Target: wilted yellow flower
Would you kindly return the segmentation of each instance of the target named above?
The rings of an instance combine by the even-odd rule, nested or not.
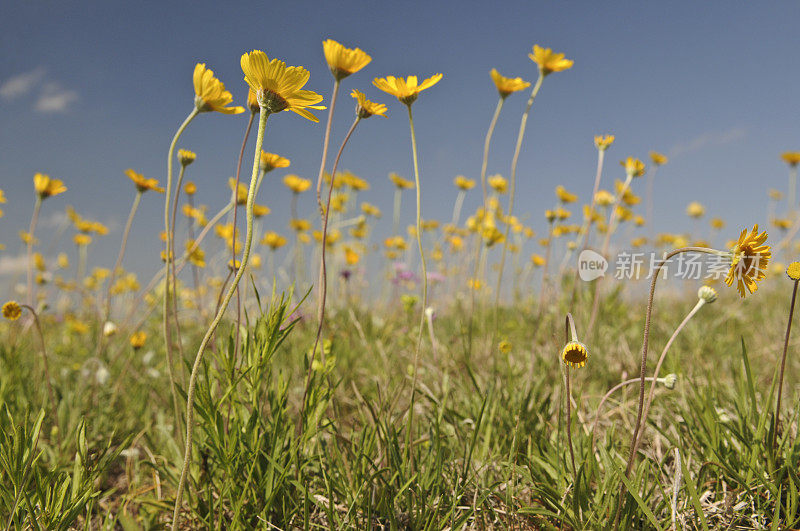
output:
[[[565,59],[565,54],[561,53],[555,53],[549,48],[543,48],[537,45],[533,45],[533,53],[529,53],[529,58],[538,65],[542,75],[546,76],[553,72],[559,72],[571,68],[575,64],[573,60]]]
[[[182,149],[178,149],[178,157],[179,161],[182,166],[188,166],[196,160],[196,155],[193,151]]]
[[[67,189],[63,182],[58,179],[51,179],[47,174],[36,173],[33,179],[35,191],[37,192],[41,199],[44,199],[65,192]]]
[[[564,203],[571,203],[577,201],[578,197],[574,194],[568,192],[564,186],[558,185],[556,188],[555,192],[559,200]]]
[[[259,170],[265,173],[277,168],[284,168],[290,166],[290,160],[279,155],[262,151],[260,155],[260,163]]]
[[[437,83],[442,79],[443,74],[439,73],[425,80],[419,85],[417,76],[409,76],[406,78],[397,78],[393,76],[388,76],[385,78],[375,78],[372,84],[379,89],[398,98],[399,101],[407,105],[411,105],[417,98],[419,93],[424,90],[431,87]]]
[[[240,61],[245,76],[245,80],[256,95],[260,106],[273,114],[281,111],[292,111],[314,122],[320,121],[306,109],[325,109],[324,106],[314,105],[322,101],[323,97],[315,92],[302,89],[310,77],[310,72],[301,66],[287,67],[285,62],[275,59],[270,61],[265,53],[259,50],[253,50],[252,52],[243,54]]]
[[[659,166],[666,164],[668,162],[668,158],[664,155],[658,152],[654,151],[649,151],[649,155],[654,165]]]
[[[800,152],[796,151],[788,151],[781,154],[781,159],[792,167],[796,167],[800,162]]]
[[[364,119],[376,115],[386,117],[387,107],[385,104],[376,103],[368,100],[364,94],[354,88],[351,93],[351,96],[357,100],[356,114],[359,118]]]
[[[130,340],[130,344],[133,349],[137,350],[143,347],[145,343],[147,338],[147,334],[143,331],[138,331],[131,335]]]
[[[491,188],[495,190],[497,193],[502,194],[506,193],[508,188],[508,184],[506,179],[497,173],[496,175],[490,176],[487,181]]]
[[[193,79],[195,94],[195,107],[201,112],[207,112],[214,111],[226,114],[238,114],[244,112],[244,107],[228,107],[233,98],[230,92],[226,90],[224,84],[214,76],[214,72],[206,67],[205,63],[197,63],[194,70]]]
[[[512,93],[523,90],[530,86],[530,82],[524,81],[521,77],[513,78],[508,78],[501,75],[494,67],[490,72],[491,77],[496,86],[501,98],[505,99],[509,95]]]
[[[149,190],[155,191],[159,193],[164,193],[164,189],[158,186],[158,181],[153,178],[146,178],[142,175],[129,168],[130,169],[125,170],[125,175],[133,181],[138,191],[142,193]]]
[[[607,150],[609,146],[613,143],[615,139],[615,135],[596,135],[594,138],[594,143],[598,150],[603,151]]]
[[[286,239],[275,232],[269,231],[264,236],[261,241],[261,244],[269,246],[273,251],[285,245],[286,243]]]
[[[705,207],[700,203],[695,201],[690,203],[687,207],[686,212],[688,216],[694,218],[698,218],[702,217],[705,213]]]
[[[323,49],[325,57],[331,71],[336,80],[341,80],[363,68],[371,62],[371,57],[359,48],[350,49],[331,39],[323,40]]]
[[[766,276],[766,272],[771,256],[770,246],[766,245],[767,233],[763,232],[759,234],[757,223],[750,232],[745,228],[732,250],[732,259],[730,268],[724,282],[730,287],[736,280],[738,290],[741,297],[745,297],[747,291],[754,293],[757,289],[756,281],[763,280]]]
[[[3,317],[9,320],[17,320],[21,316],[22,310],[21,306],[17,302],[12,300],[5,303],[2,307],[2,313]]]
[[[415,187],[413,182],[404,178],[397,174],[393,172],[389,174],[389,178],[395,186],[399,189],[410,189]]]
[[[588,351],[585,345],[577,341],[571,341],[561,350],[561,357],[565,364],[573,368],[580,368],[584,366],[588,357]]]
[[[627,175],[634,177],[639,177],[645,174],[645,167],[644,163],[640,160],[636,158],[632,157],[628,157],[628,158],[619,162],[625,169]]]

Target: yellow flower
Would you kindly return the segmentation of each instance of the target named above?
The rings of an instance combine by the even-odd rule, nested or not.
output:
[[[502,194],[506,193],[507,189],[507,180],[499,174],[488,177],[488,183],[497,193]]]
[[[356,89],[352,89],[351,96],[357,100],[357,104],[356,113],[360,119],[366,118],[375,115],[386,117],[387,108],[385,104],[376,103],[366,99],[365,95]]]
[[[736,280],[738,290],[741,297],[745,297],[746,293],[745,288],[752,294],[757,290],[756,281],[763,280],[766,276],[765,272],[771,258],[770,246],[764,244],[767,238],[767,232],[758,233],[757,223],[750,232],[744,229],[732,250],[732,259],[730,268],[724,282],[731,287]]]
[[[499,342],[498,347],[499,351],[503,354],[507,354],[511,352],[512,348],[513,348],[511,343],[507,340],[503,340]]]
[[[617,179],[615,181],[615,190],[617,195],[621,194],[621,198],[622,202],[629,206],[633,206],[637,204],[641,201],[641,198],[633,193],[630,187],[625,187],[623,182]]]
[[[631,246],[635,248],[641,247],[647,243],[647,238],[643,237],[636,237],[638,238],[634,238],[631,242]]]
[[[563,203],[571,203],[577,201],[578,197],[573,194],[568,192],[564,186],[558,185],[556,188],[555,192],[559,200]]]
[[[297,175],[293,174],[288,174],[283,178],[283,182],[285,186],[289,188],[293,193],[298,194],[303,192],[307,190],[312,184],[310,180],[302,178]]]
[[[414,188],[414,183],[411,181],[406,179],[395,173],[390,173],[389,178],[395,186],[399,189],[409,189]]]
[[[561,357],[565,364],[574,368],[580,368],[584,366],[588,357],[588,352],[585,345],[577,341],[571,341],[561,350]]]
[[[180,164],[184,166],[187,166],[195,161],[196,157],[195,153],[191,151],[183,149],[178,149],[178,156]]]
[[[34,265],[37,270],[42,272],[46,270],[46,265],[43,256],[38,251],[33,254]]]
[[[505,99],[509,95],[515,92],[523,90],[530,86],[530,82],[524,81],[521,77],[513,78],[508,78],[501,75],[494,67],[490,72],[491,77],[496,86],[501,98]]]
[[[800,162],[800,152],[794,151],[788,151],[781,154],[781,159],[792,167],[796,167]]]
[[[354,190],[359,191],[364,191],[370,189],[369,183],[365,180],[359,177],[348,171],[341,175],[342,182]]]
[[[632,157],[628,157],[628,158],[619,162],[625,169],[627,175],[634,177],[639,177],[645,174],[645,167],[644,163],[640,160],[636,158]]]
[[[51,179],[47,174],[36,173],[33,178],[35,191],[37,192],[41,199],[44,199],[65,192],[67,189],[63,182],[58,179]]]
[[[725,221],[720,218],[715,217],[710,220],[710,224],[713,229],[718,230],[723,229],[725,226]]]
[[[376,218],[381,218],[382,214],[381,210],[376,206],[366,202],[361,204],[361,209],[364,214],[372,216]]]
[[[205,257],[205,253],[199,246],[195,247],[195,240],[189,239],[185,244],[186,250],[188,254],[188,259],[194,266],[202,268],[206,267]]]
[[[788,218],[776,218],[771,221],[772,225],[779,229],[784,230],[789,229],[792,225],[792,220]]]
[[[595,195],[595,203],[601,206],[609,206],[614,203],[614,195],[607,191],[600,189]]]
[[[354,265],[358,263],[360,259],[360,255],[354,250],[351,247],[347,246],[344,249],[345,256],[345,260],[348,265]]]
[[[786,270],[786,273],[789,278],[794,281],[800,281],[800,262],[796,261],[791,262]]]
[[[59,268],[63,269],[67,269],[69,266],[69,260],[68,256],[64,253],[59,253],[57,257],[57,264]]]
[[[247,202],[248,190],[248,186],[241,182],[238,183],[238,187],[235,179],[231,177],[228,181],[229,187],[233,192],[235,188],[236,197],[236,201],[237,205],[245,205]]]
[[[688,216],[694,218],[698,218],[702,217],[705,213],[705,207],[700,203],[695,201],[690,203],[687,207],[686,212]]]
[[[331,39],[323,40],[323,49],[326,60],[332,73],[336,80],[340,80],[360,70],[372,61],[371,57],[359,48],[350,49]]]
[[[320,121],[306,109],[325,109],[324,106],[314,105],[322,101],[323,97],[315,92],[302,89],[310,77],[310,72],[301,66],[295,66],[287,67],[285,62],[275,59],[270,61],[266,54],[258,49],[251,52],[243,54],[240,61],[245,80],[255,93],[261,107],[271,113],[283,111],[292,111],[314,122]]]
[[[290,227],[294,230],[300,232],[305,231],[310,229],[311,224],[308,220],[304,219],[291,219],[289,223]]]
[[[133,349],[137,350],[143,347],[145,343],[147,338],[147,334],[143,331],[138,331],[131,335],[130,340],[130,344]]]
[[[148,190],[152,190],[160,193],[164,193],[164,189],[158,186],[158,181],[153,178],[146,178],[142,175],[129,168],[130,169],[125,170],[125,175],[133,181],[138,191],[143,193]]]
[[[233,98],[231,93],[225,89],[224,84],[214,76],[214,72],[206,67],[205,63],[197,63],[194,70],[193,79],[195,94],[195,107],[201,112],[207,112],[214,111],[226,114],[238,114],[244,112],[244,107],[228,107]]]
[[[615,139],[615,135],[596,135],[594,138],[594,143],[598,150],[605,151],[613,143]]]
[[[406,78],[397,78],[393,76],[388,76],[385,78],[375,78],[372,84],[379,89],[398,98],[399,101],[407,105],[411,105],[417,98],[419,93],[424,90],[438,83],[444,75],[440,73],[426,79],[420,85],[416,76],[409,76]]]
[[[261,241],[261,244],[269,246],[273,251],[285,245],[286,243],[286,239],[275,232],[269,231],[264,236]]]
[[[533,45],[533,53],[529,53],[529,58],[537,64],[542,75],[545,76],[553,72],[557,72],[569,69],[573,66],[574,61],[566,59],[564,53],[555,53],[549,48],[543,48],[537,45]]]
[[[81,233],[74,235],[73,240],[76,245],[81,246],[88,246],[92,241],[92,237],[87,234]]]
[[[473,188],[476,184],[475,180],[469,179],[462,175],[455,176],[454,182],[455,186],[461,190],[467,191]]]
[[[783,197],[783,193],[778,190],[774,189],[768,189],[768,194],[770,198],[771,199],[775,201],[780,201]]]
[[[268,207],[263,205],[254,204],[253,209],[253,213],[256,218],[259,218],[269,214],[272,210]]]
[[[649,151],[649,155],[654,165],[659,166],[666,164],[668,161],[668,157],[658,152],[654,151]]]
[[[190,196],[194,195],[196,193],[197,189],[196,184],[190,181],[185,184],[184,189],[185,193]]]
[[[17,320],[21,315],[22,310],[20,305],[15,301],[12,300],[5,303],[2,307],[2,311],[3,317],[9,320]]]
[[[6,203],[6,198],[3,190],[1,188],[0,190],[0,203]]]
[[[264,172],[268,172],[276,168],[284,168],[290,166],[290,160],[279,155],[262,151],[260,158],[260,171]]]

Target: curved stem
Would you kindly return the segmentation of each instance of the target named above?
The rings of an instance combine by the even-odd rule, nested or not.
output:
[[[501,96],[498,101],[497,105],[492,118],[485,138],[481,172],[481,181],[483,197],[483,205],[486,207],[488,196],[486,177],[490,144],[497,121],[505,100],[505,98]]]
[[[597,412],[593,424],[591,432],[591,447],[593,453],[595,449],[596,432],[602,407],[609,398],[618,390],[627,385],[640,382],[640,378],[632,378],[621,382],[613,387],[603,396],[596,409]],[[654,381],[653,377],[647,377],[645,381]]]
[[[191,460],[191,455],[193,432],[193,410],[196,380],[204,352],[211,338],[220,322],[245,271],[251,249],[253,229],[253,211],[260,158],[266,124],[269,113],[266,109],[262,107],[259,116],[259,124],[252,175],[248,192],[246,210],[247,231],[241,263],[216,315],[202,340],[195,358],[190,377],[187,394],[186,429],[184,459],[177,490],[173,515],[172,528],[178,530],[179,515],[182,497]]]
[[[672,344],[684,327],[706,302],[701,298],[686,316],[673,333],[663,349],[653,373],[653,381],[650,388],[641,421],[642,429],[646,426],[651,405],[654,398],[656,382],[661,367]],[[642,439],[642,433],[640,433],[635,444],[633,452],[637,451]]]
[[[789,340],[798,286],[798,281],[794,281],[792,296],[789,315],[785,337],[780,369],[778,390],[774,420],[774,424],[772,446],[774,448],[777,442],[777,434],[778,430],[784,373],[786,361]]]
[[[325,306],[327,294],[327,274],[326,255],[328,223],[332,193],[334,187],[332,181],[328,189],[327,199],[322,221],[321,255],[319,277],[320,294],[317,311],[318,325],[314,345],[308,367],[301,411],[305,414],[307,396],[313,372],[313,365],[320,340],[324,321]],[[337,153],[332,170],[332,175],[334,175],[345,146],[361,119],[357,116],[347,133]]]
[[[519,130],[511,166],[510,184],[509,191],[509,203],[507,215],[508,218],[512,217],[515,197],[516,175],[517,165],[525,132],[527,122],[529,114],[535,99],[540,89],[545,76],[540,72],[539,76],[533,88],[522,117]],[[500,293],[508,244],[509,235],[511,224],[506,222],[506,227],[501,255],[500,268],[499,267],[495,296],[494,321],[494,334],[496,335],[497,330]]]
[[[169,255],[171,247],[169,209],[172,196],[172,180],[176,143],[188,125],[199,113],[199,109],[196,106],[189,114],[176,132],[172,140],[168,151],[167,170],[167,179],[165,193],[164,220],[166,237],[165,250],[166,267],[164,279],[163,311],[162,322],[171,392],[176,422],[180,418],[176,387],[173,358],[171,344],[171,330],[169,324],[169,299],[170,295],[169,282],[169,273],[170,261],[174,258]]]

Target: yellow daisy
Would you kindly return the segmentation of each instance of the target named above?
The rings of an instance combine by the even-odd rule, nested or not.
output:
[[[385,104],[376,103],[366,99],[365,95],[356,89],[352,89],[351,96],[357,100],[356,114],[361,118],[366,118],[375,115],[386,117],[387,108]]]
[[[792,167],[797,166],[800,162],[800,152],[796,151],[788,151],[781,154],[781,159]]]
[[[473,188],[476,184],[475,180],[466,178],[465,176],[461,175],[455,177],[454,182],[455,186],[461,190],[467,191]]]
[[[37,192],[41,199],[43,199],[66,192],[67,188],[61,180],[50,178],[47,174],[36,173],[33,178],[35,191]]]
[[[585,345],[577,341],[571,341],[561,350],[561,357],[565,364],[573,368],[580,368],[584,366],[588,357],[588,351]]]
[[[654,151],[649,151],[649,155],[654,165],[659,166],[666,164],[668,161],[668,157],[658,152]]]
[[[261,241],[261,244],[269,246],[273,251],[283,246],[287,243],[286,239],[275,232],[270,231],[265,234]]]
[[[559,200],[564,203],[571,203],[577,201],[578,196],[569,192],[566,189],[563,185],[557,185],[555,192]]]
[[[645,167],[644,163],[640,160],[633,157],[629,157],[619,163],[625,168],[626,174],[630,175],[633,177],[639,177],[645,174]]]
[[[414,188],[414,183],[406,179],[395,173],[390,173],[389,178],[395,186],[399,189],[409,189]]]
[[[284,168],[290,166],[291,162],[289,159],[276,154],[262,151],[260,157],[260,170],[265,173],[277,168]]]
[[[767,232],[759,232],[757,223],[750,232],[744,229],[732,250],[732,259],[730,268],[724,282],[731,287],[735,280],[740,297],[745,297],[747,291],[754,293],[757,289],[756,281],[763,280],[766,276],[765,272],[771,258],[770,246],[764,244],[767,238]]]
[[[508,78],[501,75],[494,67],[490,72],[491,77],[496,86],[501,98],[505,99],[509,95],[515,92],[523,90],[530,86],[531,83],[526,81],[519,77],[515,78]]]
[[[125,170],[125,175],[133,181],[138,191],[143,193],[148,190],[152,190],[160,193],[164,193],[164,189],[158,186],[158,181],[153,178],[146,178],[142,175],[129,168],[130,169]]]
[[[353,49],[347,48],[332,39],[323,40],[323,49],[326,60],[332,73],[336,80],[340,80],[360,70],[370,63],[372,58],[362,50],[358,48]]]
[[[529,53],[529,58],[537,64],[542,75],[546,76],[554,72],[559,72],[573,67],[574,61],[566,59],[564,53],[555,53],[549,48],[543,48],[537,45],[533,45],[533,53]]]
[[[20,305],[15,301],[7,301],[2,307],[2,313],[3,317],[9,320],[17,320],[21,316],[22,310]]]
[[[390,76],[383,78],[375,78],[372,84],[379,89],[398,98],[399,101],[407,105],[411,105],[417,98],[420,92],[431,87],[437,83],[442,79],[443,74],[439,73],[431,77],[426,79],[422,83],[418,83],[418,76],[409,76],[406,78]]]
[[[321,110],[327,108],[316,104],[322,101],[323,97],[315,92],[302,89],[310,77],[310,72],[301,66],[293,66],[287,67],[285,62],[275,59],[270,60],[264,52],[258,49],[251,52],[243,54],[240,61],[245,80],[256,95],[260,106],[271,113],[283,111],[292,111],[314,122],[320,121],[306,109],[314,109]]]
[[[284,185],[290,189],[293,193],[298,194],[308,190],[311,185],[312,184],[310,180],[302,178],[297,175],[293,174],[289,174],[284,177],[283,180]]]
[[[214,76],[214,72],[206,67],[205,63],[197,63],[194,70],[193,79],[195,94],[195,106],[201,112],[207,112],[214,111],[226,114],[238,114],[244,112],[244,107],[228,107],[233,98],[231,93],[225,89],[225,85],[218,79]]]
[[[178,149],[178,158],[181,165],[186,166],[194,162],[196,158],[196,154],[192,151],[183,149]]]
[[[596,135],[594,138],[594,143],[598,150],[605,151],[613,143],[615,139],[615,135]]]

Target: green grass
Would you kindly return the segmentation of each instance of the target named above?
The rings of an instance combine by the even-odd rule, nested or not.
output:
[[[457,299],[438,309],[434,325],[437,349],[423,341],[411,446],[405,444],[418,311],[407,311],[399,299],[371,305],[331,303],[326,330],[325,362],[315,364],[306,409],[301,411],[306,370],[316,327],[308,300],[299,319],[287,296],[260,301],[244,318],[238,356],[230,320],[221,327],[204,362],[197,388],[195,444],[181,527],[219,529],[425,529],[464,528],[599,529],[612,527],[618,503],[621,529],[662,529],[677,528],[715,529],[790,528],[800,525],[797,362],[791,355],[798,341],[790,344],[779,447],[771,449],[776,367],[781,350],[790,293],[776,278],[742,302],[732,290],[722,292],[717,302],[702,309],[677,339],[661,372],[679,374],[674,391],[659,385],[636,465],[628,480],[623,475],[636,408],[637,385],[621,389],[601,410],[597,446],[592,453],[590,432],[601,396],[617,382],[637,376],[645,302],[613,293],[604,298],[594,338],[581,335],[591,306],[591,289],[579,290],[576,302],[552,301],[541,312],[533,300],[500,309],[498,337],[514,345],[508,355],[490,350],[493,320],[490,304],[478,307],[469,344],[469,299]],[[71,333],[54,315],[42,315],[56,405],[48,401],[34,329],[20,322],[0,324],[0,526],[39,529],[168,529],[182,457],[184,425],[173,416],[158,314],[145,324],[151,338],[143,349],[94,359],[95,321],[86,335]],[[571,420],[578,481],[570,468],[560,356],[565,312],[574,313],[580,338],[591,351],[586,368],[571,371],[575,407]],[[667,339],[697,299],[671,280],[657,291],[649,363],[650,371]],[[181,311],[186,364],[205,330],[193,309]],[[187,381],[189,366],[179,373],[179,385]],[[114,340],[120,345],[126,340],[122,330]]]

